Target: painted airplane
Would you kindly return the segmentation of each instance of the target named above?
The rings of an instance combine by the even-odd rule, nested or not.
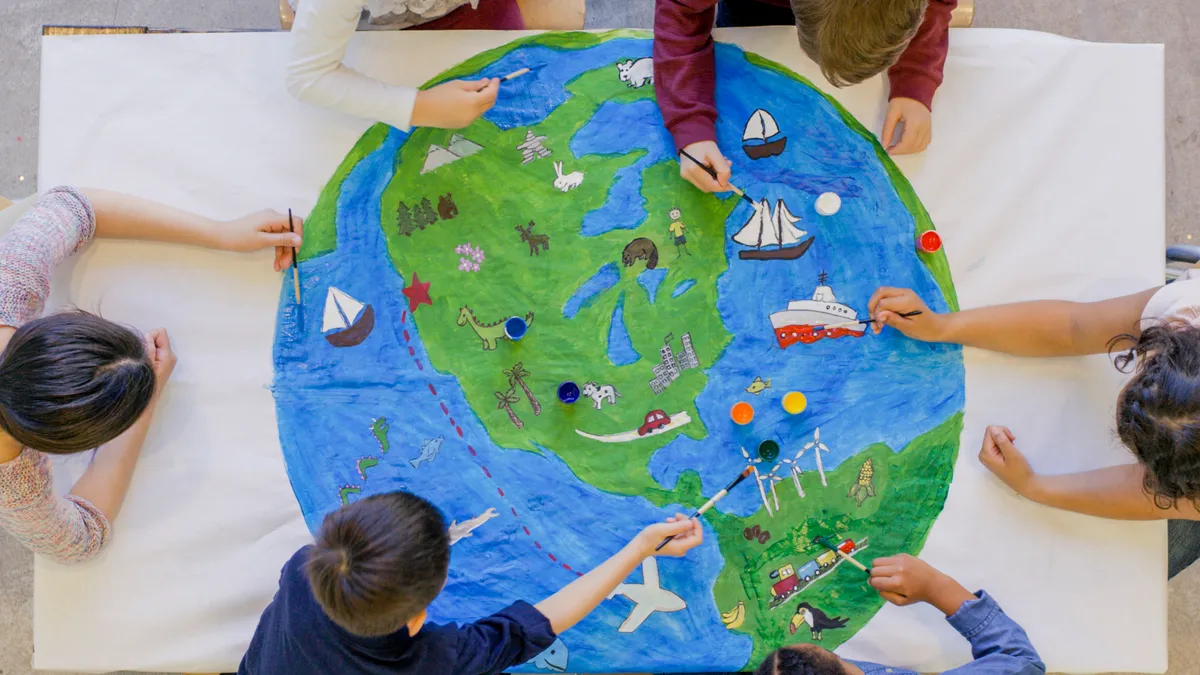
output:
[[[643,584],[620,584],[607,598],[621,595],[634,602],[635,606],[617,630],[622,633],[634,632],[653,612],[675,612],[687,608],[686,602],[676,594],[661,588],[657,563],[655,557],[649,557],[642,564]]]

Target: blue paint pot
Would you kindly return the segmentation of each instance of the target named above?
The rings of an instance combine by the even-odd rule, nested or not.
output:
[[[567,381],[560,384],[557,391],[557,394],[560,401],[566,404],[574,404],[580,398],[580,389],[576,383],[571,381]]]
[[[504,327],[505,335],[511,340],[515,341],[520,340],[526,334],[528,327],[527,321],[519,317],[511,317],[505,321]]]

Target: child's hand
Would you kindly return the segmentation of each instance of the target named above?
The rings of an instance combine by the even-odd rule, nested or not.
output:
[[[931,140],[931,112],[924,104],[909,98],[898,97],[890,100],[881,139],[891,155],[900,155],[924,152]],[[904,122],[903,136],[899,139],[894,138],[895,130],[899,122]]]
[[[700,141],[687,146],[682,149],[696,159],[715,170],[719,180],[714,180],[711,175],[695,162],[681,153],[679,157],[680,165],[680,175],[699,189],[705,192],[726,192],[732,189],[729,183],[731,172],[730,163],[721,152],[715,141]]]
[[[886,601],[899,606],[905,606],[920,602],[927,602],[935,606],[947,616],[954,614],[963,603],[975,597],[955,580],[918,558],[905,554],[874,559],[869,582]]]
[[[223,224],[218,234],[217,248],[230,251],[247,252],[270,248],[275,248],[274,268],[278,273],[292,264],[292,247],[299,247],[302,243],[303,219],[293,214],[294,233],[289,231],[288,215],[271,210],[263,210]]]
[[[910,338],[928,342],[941,341],[945,317],[932,312],[928,307],[912,290],[887,287],[880,287],[871,297],[868,304],[868,313],[875,321],[872,329],[877,335],[884,325],[890,326]],[[899,316],[914,311],[921,311],[919,315],[908,317]]]
[[[176,357],[171,347],[169,336],[165,329],[159,328],[149,331],[146,335],[146,343],[152,367],[155,373],[156,381],[156,397],[162,391],[173,372],[176,362]]]
[[[469,81],[465,80],[449,81],[419,92],[411,116],[411,125],[418,126],[457,129],[466,127],[493,107],[498,93],[500,80],[496,78]]]
[[[1036,476],[1025,456],[1013,445],[1015,437],[1008,428],[1000,426],[989,426],[985,431],[979,457],[981,463],[1017,493],[1024,495]]]
[[[679,557],[703,542],[703,529],[697,519],[689,519],[681,514],[676,514],[665,522],[648,526],[639,533],[635,539],[634,543],[643,558],[653,556]],[[654,550],[663,540],[672,535],[675,537],[660,550]]]

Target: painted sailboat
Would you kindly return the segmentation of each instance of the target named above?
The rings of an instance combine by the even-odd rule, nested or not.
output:
[[[802,256],[813,243],[813,237],[800,241],[808,233],[793,226],[801,219],[792,214],[787,208],[782,199],[778,200],[773,213],[767,200],[763,199],[754,208],[754,213],[738,232],[732,236],[733,241],[754,249],[739,251],[739,258],[757,260],[793,260]]]
[[[369,335],[374,328],[375,316],[372,305],[362,303],[337,288],[331,286],[328,290],[324,311],[322,329],[327,341],[335,347],[351,347],[362,343]]]
[[[823,271],[811,300],[791,301],[785,310],[771,314],[770,318],[779,346],[784,349],[798,342],[809,344],[825,338],[834,339],[847,336],[863,337],[866,324],[858,322],[856,310],[838,302],[831,287],[826,285],[827,275]]]
[[[787,137],[780,135],[780,130],[773,116],[765,110],[757,109],[752,114],[745,127],[742,140],[744,152],[752,159],[762,159],[779,155],[785,150]]]

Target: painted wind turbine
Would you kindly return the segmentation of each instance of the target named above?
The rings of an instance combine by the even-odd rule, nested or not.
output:
[[[823,470],[823,465],[821,456],[821,452],[829,453],[830,449],[820,441],[819,427],[814,430],[814,440],[803,447],[796,455],[796,459],[799,459],[802,454],[810,449],[814,450],[817,468],[821,481],[823,487],[827,487],[826,477]]]
[[[798,494],[802,498],[807,497],[801,485],[800,478],[802,471],[799,466],[797,461],[804,451],[802,448],[797,454],[795,459],[791,459],[785,458],[781,460],[780,464],[775,467],[772,472],[784,465],[788,465],[794,485]]]
[[[769,516],[773,517],[773,513],[762,483],[763,479],[758,470],[757,465],[762,462],[762,458],[751,458],[750,454],[746,451],[744,447],[741,447],[741,452],[746,460],[749,467],[753,470],[755,481],[759,489],[763,504],[767,511]]]

